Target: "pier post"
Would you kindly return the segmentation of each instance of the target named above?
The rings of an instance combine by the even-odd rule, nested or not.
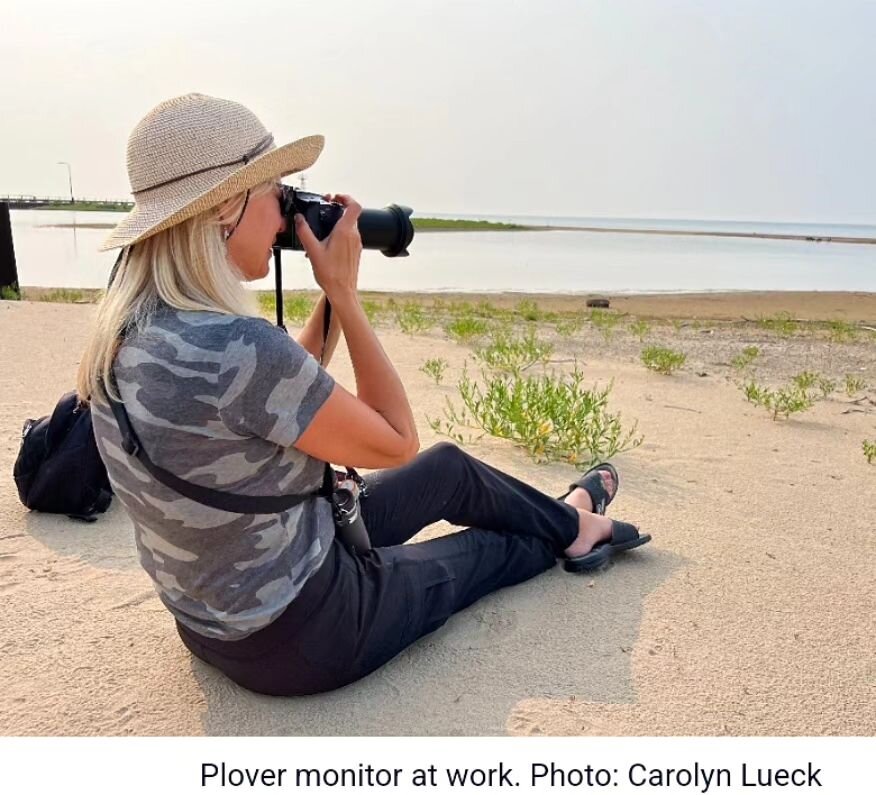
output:
[[[5,202],[0,202],[0,299],[20,299],[20,291],[12,235],[9,204]]]

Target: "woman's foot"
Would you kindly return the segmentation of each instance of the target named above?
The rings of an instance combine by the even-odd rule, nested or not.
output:
[[[575,487],[562,501],[584,511],[592,512],[594,508],[593,501],[590,494],[584,489],[580,487]],[[613,497],[617,488],[617,484],[610,471],[606,470],[602,470],[598,472],[602,480],[603,487],[608,495],[610,501]]]
[[[612,521],[604,516],[594,514],[587,510],[578,508],[579,520],[579,533],[577,539],[569,547],[564,550],[566,557],[577,557],[585,555],[593,549],[596,545],[607,541],[611,538],[612,526]],[[584,492],[585,496],[589,501],[589,496]]]

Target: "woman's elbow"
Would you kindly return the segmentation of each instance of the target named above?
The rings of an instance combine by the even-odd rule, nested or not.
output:
[[[415,431],[413,437],[407,441],[403,448],[398,453],[392,465],[394,467],[402,466],[413,460],[419,453],[420,445],[418,436]]]

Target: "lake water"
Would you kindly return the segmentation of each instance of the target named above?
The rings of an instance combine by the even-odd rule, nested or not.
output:
[[[360,273],[360,287],[365,290],[490,292],[505,291],[558,293],[607,292],[675,292],[737,290],[813,290],[876,291],[876,245],[779,240],[671,236],[623,233],[548,230],[517,232],[433,232],[416,234],[407,258],[389,259],[376,252],[364,252]],[[104,287],[116,254],[96,251],[108,229],[58,228],[52,225],[76,223],[117,223],[121,214],[12,210],[12,228],[20,283],[24,286],[71,287]],[[610,219],[493,217],[523,223],[574,226],[673,228],[830,236],[876,237],[876,227],[722,222]],[[306,260],[300,252],[283,252],[284,286],[291,288],[315,286]],[[253,285],[266,290],[274,284],[271,276]]]

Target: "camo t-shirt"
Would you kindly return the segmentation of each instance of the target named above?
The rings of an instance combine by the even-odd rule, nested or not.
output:
[[[265,320],[207,312],[179,311],[164,307],[140,333],[128,337],[117,355],[114,372],[132,426],[153,463],[181,478],[212,489],[257,496],[310,493],[322,485],[325,464],[292,447],[332,391],[334,381],[309,353],[287,334]],[[267,625],[282,612],[324,560],[335,533],[328,501],[314,497],[281,513],[252,515],[221,511],[187,499],[152,478],[139,461],[122,451],[120,433],[108,404],[95,397],[92,410],[96,440],[113,488],[132,520],[141,563],[152,579],[162,601],[179,621],[199,634],[230,640],[242,638]]]

